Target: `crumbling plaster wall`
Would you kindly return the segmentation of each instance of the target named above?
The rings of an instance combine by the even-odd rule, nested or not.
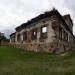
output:
[[[24,45],[25,41],[23,41],[23,32],[28,31],[30,31],[36,28],[37,28],[37,40],[36,41],[32,41],[32,43],[37,42],[38,43],[42,43],[42,42],[39,41],[40,35],[40,30],[42,26],[47,25],[47,29],[48,27],[47,32],[47,37],[48,35],[47,39],[43,42],[44,43],[48,43],[53,41],[53,39],[56,39],[52,37],[55,36],[54,30],[52,28],[52,22],[51,18],[46,18],[48,19],[43,19],[38,22],[32,24],[26,28],[25,28],[20,31],[16,32],[16,42],[20,43],[17,41],[17,34],[21,34],[21,38],[20,36],[21,40],[21,42],[22,40]]]

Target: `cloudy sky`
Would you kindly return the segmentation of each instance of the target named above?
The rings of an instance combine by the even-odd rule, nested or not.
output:
[[[74,25],[73,30],[74,35],[75,33],[75,14],[74,16],[75,12],[74,14],[75,10],[75,0],[0,0],[0,31],[4,33],[5,33],[6,36],[8,36],[13,32],[15,32],[15,28],[21,24],[40,14],[46,11],[48,11],[52,9],[54,6],[62,15],[69,14],[70,14],[73,20]]]

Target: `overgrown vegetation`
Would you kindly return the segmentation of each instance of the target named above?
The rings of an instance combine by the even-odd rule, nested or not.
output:
[[[47,53],[38,53],[30,52],[26,52],[20,49],[5,47],[0,47],[0,75],[75,75],[75,51],[73,50],[63,55],[55,55]]]

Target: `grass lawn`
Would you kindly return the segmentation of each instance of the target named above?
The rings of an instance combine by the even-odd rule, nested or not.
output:
[[[0,47],[0,75],[75,75],[75,51],[69,52],[71,53],[64,55],[66,56],[56,55],[46,53],[42,53],[26,52],[22,51],[24,50],[14,48],[6,47]]]

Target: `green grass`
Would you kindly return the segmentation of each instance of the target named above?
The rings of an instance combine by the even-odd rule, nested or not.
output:
[[[70,52],[64,56],[59,55],[55,55],[47,53],[38,53],[30,52],[26,52],[20,49],[13,48],[7,47],[0,47],[0,75],[75,75],[75,52],[74,50]]]

